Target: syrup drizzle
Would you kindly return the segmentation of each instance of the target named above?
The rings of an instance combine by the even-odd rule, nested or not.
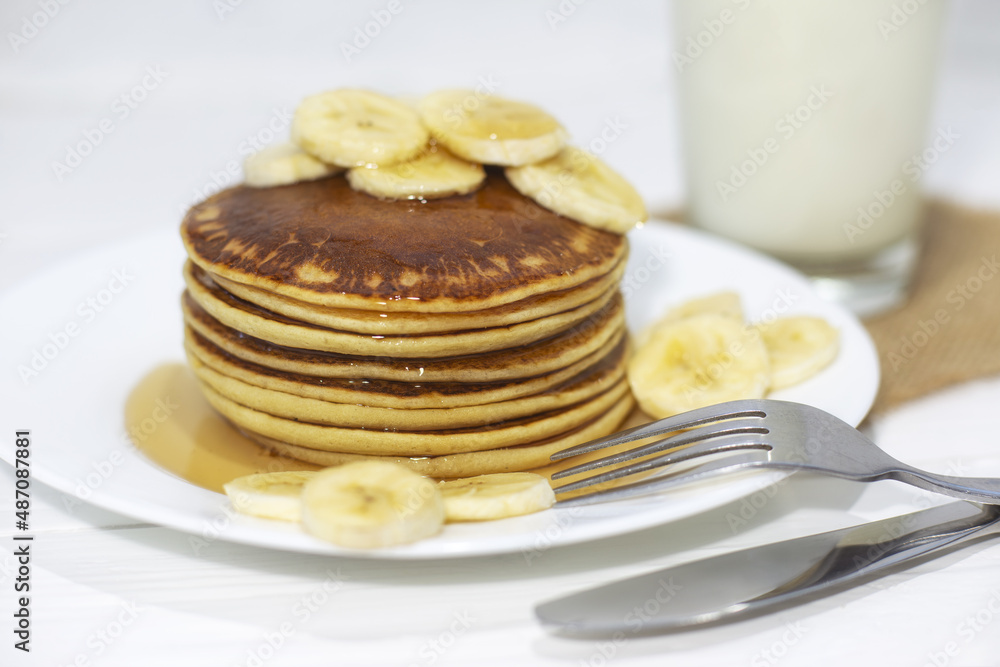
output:
[[[160,365],[144,376],[126,400],[125,417],[126,427],[136,448],[157,466],[191,483],[212,491],[223,493],[223,484],[241,476],[261,472],[319,469],[315,465],[269,452],[242,434],[216,412],[203,397],[193,373],[182,362]]]

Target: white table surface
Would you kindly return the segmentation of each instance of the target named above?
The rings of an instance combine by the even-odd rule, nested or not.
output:
[[[912,510],[926,503],[924,495],[891,482],[865,486],[793,478],[738,531],[725,518],[741,508],[738,502],[674,524],[578,547],[553,549],[528,564],[522,555],[414,563],[324,558],[215,542],[196,556],[184,535],[82,504],[66,509],[65,496],[36,484],[33,489],[32,653],[13,650],[14,557],[6,545],[0,555],[0,663],[4,665],[646,665],[1000,665],[1000,545],[985,543],[824,600],[752,621],[706,630],[616,643],[562,639],[549,635],[533,620],[532,607],[543,600],[599,582],[736,548]],[[241,143],[281,118],[303,95],[334,86],[361,85],[397,93],[418,93],[445,86],[474,86],[481,77],[497,81],[500,94],[535,100],[564,121],[578,142],[587,143],[611,119],[627,127],[603,156],[637,185],[655,213],[681,205],[682,191],[672,99],[668,11],[657,2],[539,2],[473,3],[400,0],[402,11],[349,63],[338,48],[386,2],[80,2],[16,0],[0,8],[6,43],[0,50],[0,286],[7,289],[38,269],[130,235],[177,225],[182,212],[240,152]],[[954,128],[961,138],[926,174],[929,191],[973,206],[1000,209],[1000,3],[953,2],[933,123]],[[877,441],[892,454],[931,470],[1000,476],[1000,440],[995,433],[1000,378],[987,378],[918,400],[871,424]],[[114,128],[79,166],[59,180],[51,165],[105,117]],[[0,541],[10,546],[14,511],[12,469],[1,465]],[[149,69],[164,74],[126,117],[116,99],[141,83]],[[37,33],[14,46],[8,33],[19,33],[44,4],[54,14]],[[4,348],[3,373],[14,373],[22,351]],[[17,326],[15,314],[5,313],[3,330]],[[562,6],[568,20],[549,25]]]

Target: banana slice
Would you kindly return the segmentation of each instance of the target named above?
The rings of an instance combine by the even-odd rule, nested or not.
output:
[[[802,382],[817,373],[831,363],[837,356],[839,349],[839,332],[825,320],[815,317],[798,316],[778,319],[769,324],[756,324],[770,358],[771,370],[771,390],[779,389]]]
[[[575,147],[567,147],[554,157],[539,163],[505,169],[507,180],[521,193],[542,206],[562,215],[599,229],[622,234],[642,223],[648,218],[641,196],[627,181],[597,157]]]
[[[226,493],[236,510],[242,513],[265,518],[297,522],[301,520],[302,512],[301,494],[304,484],[316,475],[316,471],[287,471],[281,472],[252,474],[235,479],[223,486]]]
[[[529,104],[493,96],[485,96],[471,90],[443,90],[431,94],[422,99],[419,105],[420,118],[436,139],[456,155],[469,161],[492,165],[513,166],[529,164],[552,157],[566,144],[567,133],[557,120],[539,108]]]
[[[636,337],[635,341],[636,345],[642,345],[651,338],[654,331],[670,323],[684,318],[706,313],[714,313],[733,318],[742,322],[744,318],[742,306],[739,294],[735,292],[720,292],[690,300],[670,310],[658,320],[641,331]]]
[[[485,172],[482,166],[459,159],[440,147],[432,147],[414,159],[392,165],[374,168],[356,167],[348,171],[347,178],[352,187],[377,197],[393,199],[436,198],[457,194],[465,194],[478,188],[485,179]]]
[[[665,319],[675,320],[706,313],[714,313],[734,318],[743,321],[744,315],[740,297],[738,293],[729,291],[710,294],[699,298],[692,299],[670,310]]]
[[[770,374],[768,353],[761,338],[739,320],[715,313],[703,313],[670,323],[655,331],[647,342],[639,347],[627,366],[627,374],[634,394],[641,408],[655,418],[662,418],[704,406],[731,400],[763,397],[768,388]]]
[[[437,534],[443,525],[445,513],[442,498],[436,484],[398,464],[378,461],[360,461],[322,470],[307,483],[302,494],[302,520],[305,530],[320,538],[344,546],[358,548],[379,548],[409,543]]]
[[[245,184],[254,187],[267,187],[285,185],[300,181],[314,180],[342,172],[343,168],[327,164],[313,157],[291,142],[285,142],[266,147],[246,159],[243,166]]]
[[[534,473],[518,472],[489,474],[466,478],[443,481],[438,486],[444,501],[446,520],[450,522],[493,520],[533,513],[551,507],[556,499],[547,479]]]
[[[405,160],[417,154],[428,141],[429,136],[414,110],[402,102],[365,90],[341,89],[308,97],[296,109],[291,128],[292,140],[310,154],[325,162],[343,167],[352,167],[373,164],[387,165]]]

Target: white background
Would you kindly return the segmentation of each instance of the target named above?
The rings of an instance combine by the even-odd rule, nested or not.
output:
[[[364,86],[395,94],[420,94],[443,86],[475,86],[481,77],[499,81],[498,94],[535,101],[564,121],[577,143],[588,145],[612,118],[628,127],[603,156],[638,187],[653,212],[675,209],[683,202],[678,135],[670,92],[673,74],[667,3],[583,1],[564,22],[551,23],[560,2],[456,2],[400,0],[401,12],[349,63],[340,50],[385,2],[272,2],[245,0],[228,13],[212,2],[69,2],[15,54],[6,33],[23,29],[23,20],[39,11],[37,1],[5,1],[0,11],[5,40],[0,49],[3,215],[0,227],[9,252],[35,263],[147,229],[178,224],[181,210],[212,184],[211,172],[221,172],[229,160],[241,160],[240,144],[265,129],[277,110],[292,110],[302,96],[336,86]],[[951,125],[962,138],[927,174],[928,189],[977,205],[1000,207],[1000,191],[993,176],[1000,170],[1000,9],[996,2],[953,2],[932,128]],[[59,181],[52,168],[105,117],[116,126],[79,166]],[[167,76],[124,120],[111,109],[117,99],[142,83],[147,67],[160,68]],[[0,286],[13,283],[25,268],[7,257],[0,264]],[[62,228],[70,218],[86,235],[66,235]]]
[[[583,1],[563,22],[551,23],[560,2],[458,2],[399,0],[403,10],[349,63],[340,50],[385,2],[270,2],[245,0],[227,12],[211,2],[70,1],[15,51],[8,36],[41,10],[38,1],[6,1],[0,9],[0,288],[15,285],[34,270],[136,233],[179,225],[180,214],[240,153],[240,145],[307,94],[338,86],[364,86],[395,94],[420,94],[439,87],[474,87],[481,78],[498,81],[498,94],[535,101],[565,122],[577,143],[588,144],[611,119],[628,127],[603,156],[638,187],[654,213],[682,206],[683,192],[671,80],[668,6],[658,2]],[[736,505],[669,527],[579,549],[558,550],[529,567],[520,555],[446,563],[394,564],[324,559],[217,543],[196,558],[183,535],[82,506],[66,512],[59,494],[38,489],[33,510],[42,554],[34,564],[36,652],[27,657],[10,649],[11,557],[0,555],[1,664],[94,665],[241,665],[284,620],[293,619],[295,633],[266,665],[591,664],[636,664],[901,664],[1000,665],[1000,613],[966,642],[966,619],[983,613],[1000,589],[1000,550],[983,546],[807,607],[727,628],[610,646],[552,638],[533,622],[530,607],[543,599],[593,583],[738,546],[838,525],[912,506],[913,492],[876,484],[845,515],[843,498],[858,492],[833,482],[810,486],[793,483],[756,515],[745,531],[731,532],[724,518]],[[961,138],[926,175],[930,192],[974,206],[1000,208],[1000,2],[952,2],[932,126],[952,126]],[[941,470],[958,467],[967,474],[999,474],[994,416],[1000,383],[986,379],[918,402],[873,425],[884,448],[912,462]],[[52,167],[107,117],[115,127],[78,166],[60,180]],[[292,612],[302,597],[320,596],[325,579],[339,568],[346,581],[302,623]],[[141,83],[150,67],[167,75],[124,119],[115,101]],[[129,618],[135,604],[135,620],[108,647],[93,637]],[[8,545],[11,497],[0,496],[0,535]],[[3,348],[2,372],[11,373],[22,351]],[[4,328],[16,326],[16,313],[3,313]],[[441,653],[429,648],[436,639],[449,645]],[[466,630],[455,615],[475,618]]]

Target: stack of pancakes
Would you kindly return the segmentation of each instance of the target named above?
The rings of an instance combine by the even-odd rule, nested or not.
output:
[[[441,478],[530,469],[547,464],[552,452],[614,431],[634,405],[625,377],[624,307],[618,289],[628,248],[624,237],[589,227],[542,209],[515,191],[499,173],[492,173],[476,193],[433,200],[384,201],[353,190],[341,176],[264,189],[240,186],[221,192],[188,211],[181,232],[190,259],[184,271],[187,288],[183,296],[186,350],[206,397],[217,410],[251,438],[281,454],[324,466],[373,456],[400,462],[422,473]]]

